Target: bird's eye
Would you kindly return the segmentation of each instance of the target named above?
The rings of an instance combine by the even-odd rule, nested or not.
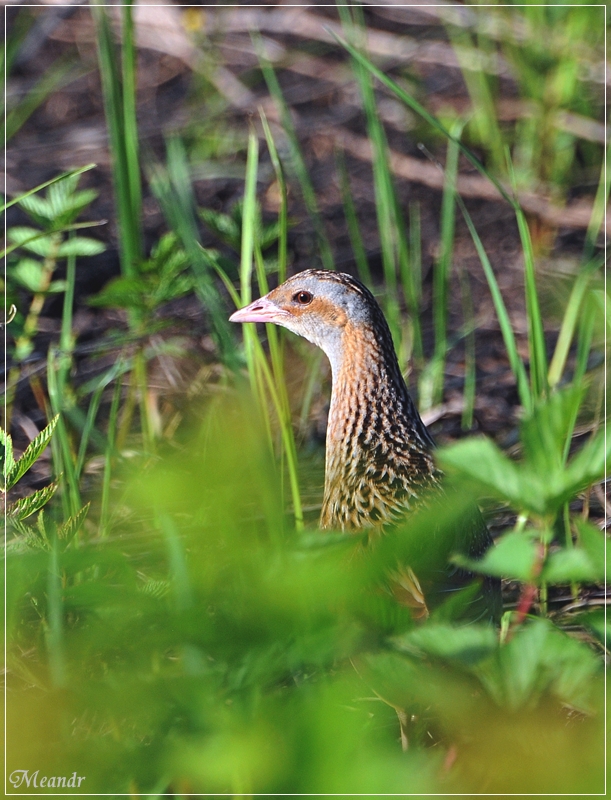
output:
[[[313,296],[310,292],[306,291],[299,291],[294,295],[293,300],[297,302],[298,304],[303,305],[307,305],[312,302]]]

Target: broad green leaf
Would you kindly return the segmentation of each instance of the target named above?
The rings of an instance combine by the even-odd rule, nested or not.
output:
[[[3,484],[6,484],[8,476],[14,467],[15,463],[13,452],[12,437],[0,427],[0,446],[2,450],[1,458],[2,462],[2,468]]]
[[[51,218],[55,220],[68,210],[71,198],[78,184],[80,176],[76,175],[71,175],[51,185],[47,191],[46,197],[50,208]]]
[[[593,583],[604,579],[604,566],[595,563],[584,549],[577,547],[571,549],[565,548],[559,551],[551,553],[546,560],[540,579],[550,584],[567,584],[573,582],[589,582]]]
[[[604,478],[606,469],[611,461],[611,436],[605,443],[605,432],[602,428],[593,438],[589,440],[569,462],[559,482],[560,486],[559,493],[563,498],[571,496]]]
[[[48,202],[44,199],[35,195],[33,195],[20,199],[18,203],[28,214],[34,218],[37,223],[42,224],[51,220],[51,208]]]
[[[476,437],[460,441],[448,447],[438,449],[437,458],[442,467],[449,472],[455,472],[474,481],[491,494],[519,505],[522,498],[524,488],[519,465],[508,458],[501,451],[490,439]]]
[[[47,235],[36,229],[24,226],[14,227],[8,230],[8,238],[17,245],[40,256],[45,257],[49,255],[51,248],[51,236]]]
[[[54,494],[57,488],[57,484],[53,483],[15,502],[7,509],[7,513],[10,517],[20,521],[28,517],[45,506]]]
[[[594,526],[583,520],[576,518],[575,522],[579,535],[579,541],[584,550],[588,555],[592,562],[599,570],[603,571],[605,562],[606,538],[604,533]]]
[[[601,671],[600,662],[590,648],[556,629],[547,620],[531,620],[518,629],[513,638],[498,650],[495,659],[486,662],[476,669],[482,681],[496,702],[513,710],[526,706],[533,706],[544,693],[551,693],[561,700],[585,711],[591,710],[592,701],[593,677]]]
[[[28,446],[19,460],[15,463],[6,480],[7,488],[13,487],[25,473],[36,461],[47,446],[59,419],[59,415],[56,415],[49,423]]]
[[[583,447],[564,468],[555,455],[546,464],[544,454],[535,460],[526,458],[520,462],[511,461],[490,439],[476,438],[463,440],[438,451],[437,457],[442,467],[449,473],[454,472],[476,484],[479,490],[505,501],[515,509],[539,515],[549,515],[557,512],[561,505],[576,494],[603,478],[611,447],[611,441],[605,451],[604,433],[602,430]]]
[[[478,573],[500,577],[516,579],[528,583],[534,580],[534,569],[537,558],[538,544],[527,532],[511,532],[501,537],[497,543],[488,549],[482,559],[474,560],[461,555],[454,556],[453,561],[460,565]]]
[[[41,291],[43,280],[43,266],[41,262],[28,258],[22,258],[10,271],[11,278],[15,280],[29,291],[35,293]]]
[[[105,245],[100,241],[87,237],[81,237],[75,236],[64,241],[60,246],[58,252],[58,257],[64,257],[72,255],[77,256],[92,256],[97,255],[105,251]]]
[[[430,624],[415,629],[403,635],[392,639],[392,646],[401,651],[411,653],[419,651],[431,656],[467,664],[477,663],[492,653],[498,647],[498,641],[494,629],[489,626],[468,625],[459,627],[442,624]]]

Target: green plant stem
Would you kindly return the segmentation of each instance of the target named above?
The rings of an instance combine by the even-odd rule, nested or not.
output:
[[[68,507],[70,512],[68,516],[75,516],[82,506],[78,481],[75,469],[75,464],[70,443],[68,432],[63,415],[63,397],[62,388],[59,381],[59,366],[54,348],[50,348],[48,353],[47,366],[47,377],[48,391],[51,408],[54,415],[59,415],[55,435],[59,446],[58,453],[61,462],[56,466],[56,476],[61,482],[63,489],[63,493],[67,493],[69,498]]]
[[[144,352],[142,347],[138,347],[134,357],[134,375],[140,414],[140,423],[142,435],[143,448],[144,452],[147,456],[153,455],[155,451],[155,435],[148,403],[149,390],[147,376],[147,366]]]
[[[58,383],[62,397],[65,401],[68,378],[72,363],[74,340],[72,332],[74,296],[75,289],[76,258],[73,254],[67,257],[66,274],[66,286],[64,294],[60,338],[59,367],[58,374]]]
[[[460,270],[461,297],[465,334],[465,369],[463,399],[464,405],[461,420],[461,425],[464,430],[468,430],[472,427],[476,392],[476,364],[475,341],[475,323],[472,294],[468,275],[466,270],[463,266]]]
[[[64,687],[66,683],[66,667],[64,649],[62,582],[59,560],[59,544],[56,533],[52,537],[47,576],[47,625],[46,636],[49,659],[49,669],[53,686],[59,688]]]
[[[53,233],[50,237],[49,251],[43,262],[41,273],[40,291],[34,294],[23,328],[23,332],[16,341],[15,348],[15,358],[18,362],[31,353],[31,343],[38,330],[38,322],[54,272],[56,268],[59,249],[62,242],[62,233]]]
[[[411,286],[409,294],[406,299],[411,318],[410,320],[413,333],[413,354],[416,365],[421,369],[424,356],[420,318],[420,306],[422,294],[422,272],[420,207],[418,203],[411,203],[409,209],[409,240],[410,264],[409,275],[402,275],[403,286]]]
[[[257,401],[272,446],[271,425],[267,412],[266,389],[271,397],[279,422],[284,453],[286,457],[296,526],[299,530],[304,525],[297,472],[297,457],[284,374],[282,351],[279,344],[277,328],[266,325],[273,371],[269,369],[265,355],[257,337],[255,325],[245,324],[244,329],[245,352],[251,389]],[[260,292],[266,294],[268,289],[262,254],[256,239],[257,221],[256,187],[258,162],[258,142],[254,129],[249,136],[243,211],[243,225],[241,241],[240,284],[240,300],[242,307],[250,303],[253,260],[255,264]]]
[[[570,512],[569,502],[566,502],[563,507],[563,521],[565,533],[565,546],[569,549],[573,549],[573,539],[571,527]],[[579,588],[577,583],[574,580],[570,585],[571,594],[574,601],[578,601],[579,592]]]
[[[110,501],[110,485],[112,473],[112,466],[113,458],[116,452],[116,444],[115,440],[117,427],[117,419],[122,386],[120,378],[116,383],[111,404],[108,426],[103,478],[99,528],[100,537],[103,538],[108,534]]]

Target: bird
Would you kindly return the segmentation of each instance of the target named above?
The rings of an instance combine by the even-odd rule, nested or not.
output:
[[[430,493],[441,492],[442,474],[434,459],[434,440],[423,422],[411,397],[400,369],[390,330],[381,308],[370,290],[357,279],[346,273],[320,269],[307,269],[292,276],[267,294],[232,314],[229,321],[240,323],[271,323],[281,326],[306,339],[323,350],[331,364],[332,386],[326,437],[324,493],[319,525],[320,529],[348,532],[376,532],[398,523],[421,505]],[[493,542],[479,510],[475,506],[462,523],[458,538],[467,539],[466,555],[480,556]],[[431,597],[425,597],[419,579],[408,566],[395,575],[396,594],[409,598],[406,604],[421,609],[419,616],[427,616]],[[479,614],[497,621],[500,609],[500,583],[494,579],[485,578],[476,605]],[[472,574],[448,563],[445,570],[445,585],[436,592],[433,604],[475,578]]]

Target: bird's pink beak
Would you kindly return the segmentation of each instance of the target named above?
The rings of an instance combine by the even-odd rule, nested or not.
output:
[[[251,322],[268,323],[281,323],[283,319],[287,317],[289,313],[280,308],[266,297],[263,297],[238,310],[230,316],[229,321],[241,323]]]

